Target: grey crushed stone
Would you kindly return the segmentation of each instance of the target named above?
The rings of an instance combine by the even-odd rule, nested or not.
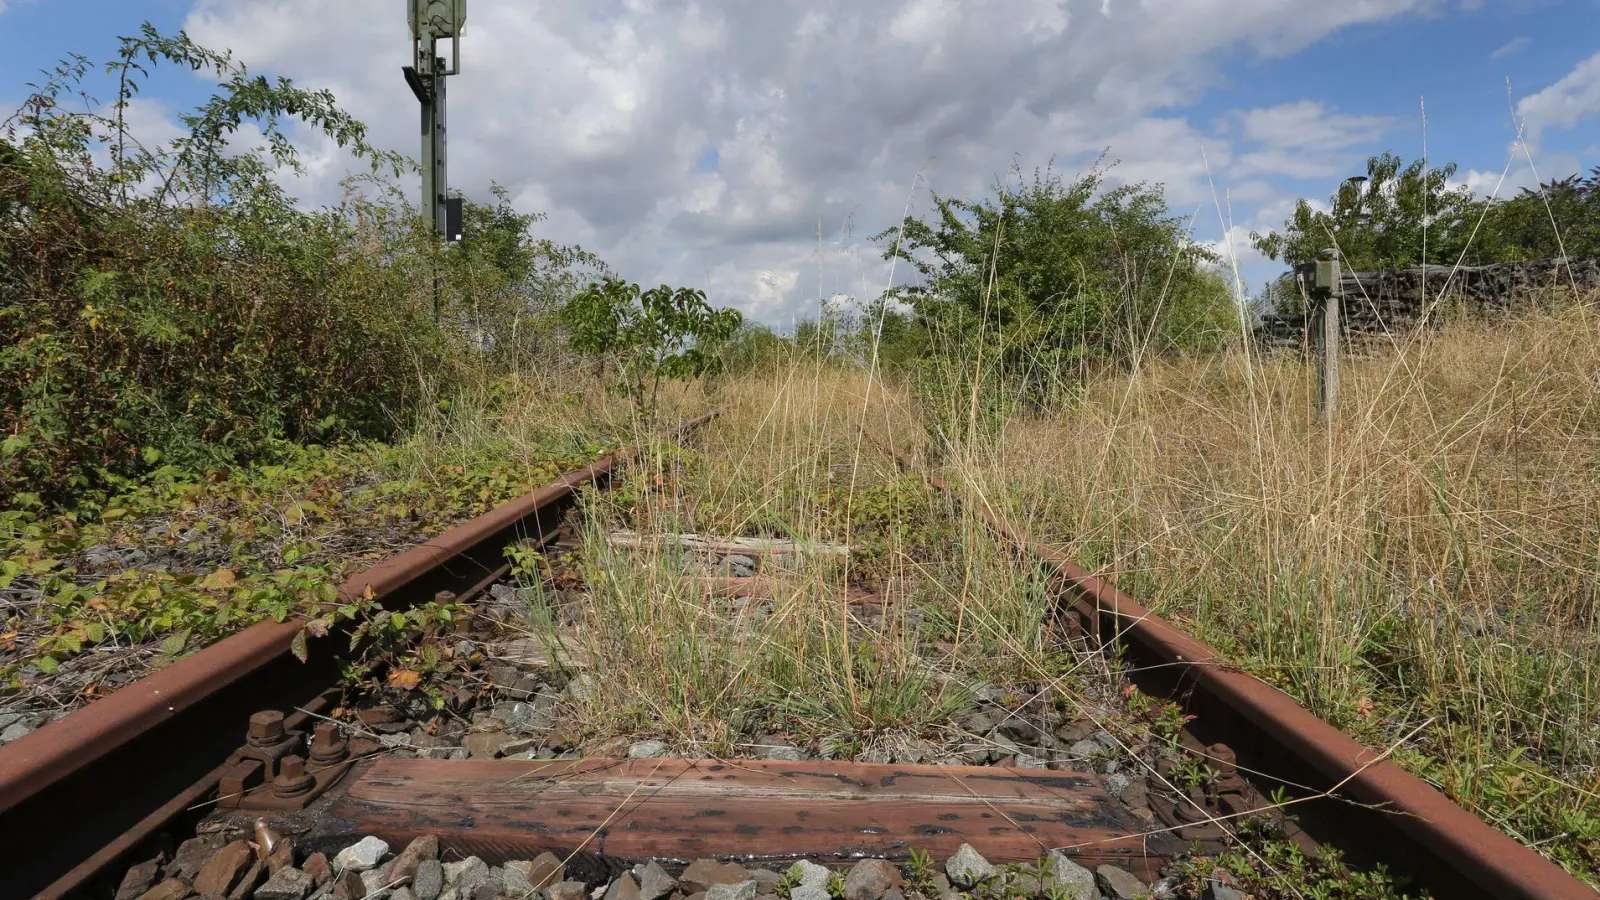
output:
[[[284,867],[270,877],[255,893],[256,900],[303,900],[315,887],[315,880],[310,874],[292,867]]]
[[[1129,871],[1110,865],[1101,865],[1096,870],[1096,881],[1103,895],[1111,900],[1136,900],[1147,893],[1146,885]]]
[[[677,886],[677,879],[668,874],[658,863],[653,860],[640,867],[637,876],[641,900],[657,900],[670,894]]]
[[[757,884],[755,880],[751,879],[733,884],[716,884],[709,887],[706,893],[706,900],[755,900],[757,892]]]
[[[629,758],[638,759],[650,759],[664,757],[667,752],[667,747],[664,742],[657,740],[646,740],[633,743],[629,749]]]
[[[1244,900],[1244,895],[1233,887],[1216,882],[1209,882],[1202,896],[1203,900]]]
[[[419,865],[417,872],[413,878],[412,889],[417,900],[436,900],[442,892],[444,884],[443,865],[438,859],[422,861]]]
[[[1044,866],[1046,879],[1051,884],[1062,886],[1071,891],[1063,900],[1098,900],[1098,888],[1094,874],[1059,851],[1053,850],[1048,853]]]
[[[997,874],[995,867],[991,864],[969,844],[963,843],[953,855],[946,861],[946,873],[954,886],[964,889],[969,889]]]
[[[347,869],[360,872],[369,870],[376,866],[389,851],[389,844],[374,836],[369,836],[339,852],[332,861],[335,870]]]

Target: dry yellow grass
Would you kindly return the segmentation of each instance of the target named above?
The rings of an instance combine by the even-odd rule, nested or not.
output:
[[[1439,784],[1458,802],[1593,880],[1600,867],[1600,629],[1600,312],[1592,299],[1557,310],[1529,312],[1497,325],[1458,324],[1425,341],[1345,362],[1341,417],[1331,430],[1315,425],[1310,370],[1293,359],[1249,360],[1240,352],[1199,359],[1148,362],[1134,372],[1099,378],[1059,414],[1012,419],[995,442],[979,441],[960,449],[947,464],[958,480],[1008,505],[1024,526],[1115,578],[1119,585],[1290,692],[1321,715],[1374,744],[1386,744],[1428,722],[1399,758]]]
[[[829,755],[870,756],[925,740],[945,753],[943,741],[964,739],[947,722],[989,690],[1058,680],[1060,690],[1075,688],[1079,680],[1056,671],[1061,652],[1052,639],[1046,576],[1040,567],[1019,567],[1009,550],[916,476],[904,474],[861,427],[911,440],[919,428],[902,399],[866,373],[804,358],[715,385],[715,401],[726,412],[683,444],[646,441],[647,455],[615,492],[589,498],[582,544],[582,599],[563,608],[555,596],[544,607],[545,639],[565,638],[607,690],[596,692],[583,720],[595,737],[624,743],[653,736],[690,755],[732,752],[759,733],[786,734]],[[766,589],[753,600],[734,600],[705,590],[697,565],[686,568],[679,535],[762,536],[853,548],[848,558],[805,553],[764,569]],[[871,585],[892,603],[852,606],[845,600],[848,585]],[[608,532],[638,531],[651,549],[620,549],[608,543]],[[1101,667],[1086,667],[1081,676],[1107,693]]]

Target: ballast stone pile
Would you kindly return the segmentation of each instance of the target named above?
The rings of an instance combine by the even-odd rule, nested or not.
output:
[[[1164,882],[1151,887],[1126,870],[1105,865],[1092,872],[1053,850],[1041,865],[1008,872],[992,864],[970,845],[963,844],[941,868],[908,878],[894,863],[867,858],[838,873],[811,861],[798,861],[782,873],[709,859],[696,860],[675,877],[655,861],[637,865],[605,884],[569,879],[563,859],[551,853],[494,867],[478,857],[443,862],[435,836],[419,837],[395,854],[381,838],[365,837],[329,857],[321,852],[297,857],[291,839],[277,835],[269,848],[248,840],[200,838],[185,842],[169,860],[160,857],[129,869],[114,900],[359,900],[827,900],[1001,900],[1005,898],[1048,897],[1052,900],[1125,900],[1176,897]]]

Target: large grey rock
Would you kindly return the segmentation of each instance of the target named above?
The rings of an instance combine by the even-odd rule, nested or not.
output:
[[[572,699],[581,703],[586,703],[595,699],[601,691],[601,684],[595,676],[585,673],[577,676],[568,683],[566,692]]]
[[[706,892],[705,900],[755,900],[757,892],[757,882],[751,878],[744,881],[732,884],[717,884],[709,886]],[[620,898],[612,898],[608,896],[607,900],[620,900]]]
[[[1015,755],[1013,763],[1014,767],[1021,769],[1043,769],[1047,767],[1047,763],[1045,759],[1026,752],[1022,752]]]
[[[354,873],[360,879],[362,895],[368,900],[382,900],[389,897],[391,887],[381,869],[375,868]]]
[[[789,741],[775,736],[764,736],[757,737],[757,749],[764,758],[780,761],[798,762],[809,759],[809,754]]]
[[[1081,740],[1072,744],[1068,750],[1069,756],[1076,760],[1088,760],[1105,750],[1098,742],[1090,740]]]
[[[793,864],[788,871],[789,875],[801,886],[819,888],[826,891],[831,875],[831,871],[825,867],[807,860],[802,860]]]
[[[831,900],[831,896],[826,888],[808,885],[798,885],[791,889],[790,900]]]
[[[1068,893],[1058,900],[1098,900],[1098,888],[1094,874],[1059,851],[1052,850],[1047,855],[1043,869],[1046,887],[1056,886],[1065,889]]]
[[[963,843],[953,855],[946,862],[946,872],[952,884],[961,889],[968,890],[997,874],[995,867],[991,864],[969,844]]]
[[[497,704],[490,718],[503,722],[507,731],[518,733],[526,731],[530,726],[534,712],[533,708],[530,704],[520,701],[510,701]]]
[[[16,721],[0,731],[0,744],[9,743],[20,739],[31,733],[34,729],[24,721]]]
[[[160,858],[154,858],[130,867],[119,884],[114,900],[136,900],[155,885],[159,873]]]
[[[255,893],[256,900],[303,900],[315,888],[315,879],[310,874],[292,867],[284,867],[273,874]]]
[[[333,860],[334,870],[348,869],[359,872],[363,872],[374,868],[389,853],[389,844],[374,836],[369,836],[354,844],[340,851]]]
[[[1115,866],[1101,865],[1096,870],[1096,881],[1103,895],[1110,900],[1136,900],[1148,892],[1144,883],[1130,872]]]
[[[490,866],[480,858],[473,856],[457,862],[445,863],[443,867],[444,881],[448,890],[454,892],[458,900],[470,900],[478,887],[490,883]]]
[[[508,863],[501,871],[501,878],[504,895],[513,898],[525,898],[534,896],[538,891],[532,883],[524,870]]]
[[[1202,900],[1244,900],[1244,895],[1233,887],[1213,881],[1208,883],[1202,896]]]
[[[678,885],[677,879],[668,874],[656,861],[652,860],[639,868],[638,879],[640,900],[657,900],[670,894]]]
[[[640,900],[640,892],[636,881],[630,873],[623,873],[620,877],[614,880],[608,887],[603,900]]]
[[[753,868],[748,870],[752,879],[757,882],[758,894],[764,895],[777,893],[778,886],[782,883],[782,876],[772,870],[763,868]]]
[[[423,860],[419,865],[412,882],[412,889],[417,900],[437,900],[443,890],[444,883],[443,864],[437,859]]]
[[[504,732],[496,731],[482,731],[468,734],[462,741],[462,745],[470,754],[471,758],[478,758],[491,759],[498,755],[503,747],[513,740],[513,736]]]
[[[844,900],[881,900],[889,891],[898,887],[902,882],[901,875],[893,865],[882,859],[864,859],[855,864],[847,874],[844,880]]]
[[[659,758],[665,756],[668,748],[664,742],[657,740],[646,740],[633,743],[629,749],[629,758],[640,759],[646,759]]]
[[[689,894],[709,891],[712,886],[717,885],[739,884],[750,879],[748,872],[742,867],[735,864],[706,859],[701,859],[693,862],[684,870],[679,880],[684,893]]]
[[[544,900],[585,900],[588,895],[587,885],[578,881],[565,881],[550,886],[544,889]]]

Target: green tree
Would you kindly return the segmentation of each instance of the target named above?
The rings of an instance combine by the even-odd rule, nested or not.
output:
[[[1280,231],[1251,234],[1253,245],[1268,257],[1293,266],[1314,260],[1322,250],[1337,246],[1348,268],[1361,271],[1426,264],[1451,265],[1461,258],[1481,209],[1467,188],[1448,182],[1457,170],[1454,163],[1430,169],[1422,159],[1406,164],[1398,155],[1387,153],[1369,158],[1365,180],[1347,179],[1330,195],[1328,212],[1318,211],[1302,198]],[[1469,256],[1467,261],[1474,264],[1479,258]]]
[[[744,318],[736,309],[714,309],[700,290],[662,286],[648,290],[612,276],[591,284],[568,301],[561,314],[572,348],[599,361],[603,372],[605,362],[612,362],[619,377],[617,388],[645,414],[653,417],[658,405],[660,387],[664,380],[698,378],[715,370],[721,363],[719,352],[739,331]]]
[[[1495,262],[1555,258],[1564,254],[1571,259],[1589,259],[1600,257],[1600,167],[1595,167],[1586,178],[1576,174],[1548,181],[1535,190],[1524,188],[1514,197],[1493,205],[1480,232],[1480,239]]]
[[[1161,187],[1142,183],[1106,188],[1104,171],[1097,168],[1070,182],[1048,168],[994,186],[994,195],[976,202],[933,195],[933,214],[926,220],[908,216],[901,227],[873,236],[886,245],[885,258],[898,256],[913,266],[919,280],[890,294],[913,310],[936,355],[970,360],[983,355],[1001,372],[1002,380],[1036,402],[1043,402],[1057,385],[1089,366],[1130,360],[1136,353],[1200,349],[1219,341],[1234,311],[1225,284],[1213,269],[1214,255],[1190,239],[1186,220],[1170,214]],[[895,321],[894,337],[902,339],[910,329]]]

